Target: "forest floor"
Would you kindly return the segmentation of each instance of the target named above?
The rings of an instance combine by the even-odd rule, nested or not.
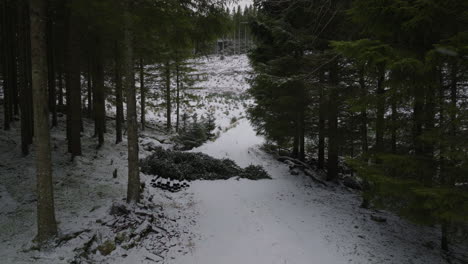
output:
[[[245,99],[249,66],[246,56],[233,56],[221,61],[217,58],[205,59],[195,65],[202,78],[193,92],[199,95],[199,100],[182,109],[201,116],[212,110],[216,119],[216,138],[193,150],[219,158],[230,158],[241,166],[262,165],[274,179],[254,181],[236,178],[212,181],[193,181],[190,187],[175,193],[148,187],[153,176],[141,174],[142,180],[146,186],[139,209],[143,208],[156,218],[154,227],[164,231],[153,237],[149,237],[135,246],[127,249],[119,245],[105,257],[98,251],[85,258],[77,258],[80,249],[88,242],[103,244],[113,235],[112,226],[115,218],[109,214],[113,205],[122,203],[126,193],[126,140],[118,145],[114,145],[113,122],[109,121],[105,146],[96,151],[96,139],[92,137],[92,122],[85,119],[83,138],[83,156],[71,161],[66,148],[64,117],[60,117],[60,125],[52,130],[56,214],[61,235],[75,234],[55,247],[42,251],[30,249],[36,229],[34,155],[23,157],[20,152],[19,124],[15,123],[11,131],[0,132],[0,249],[1,263],[112,263],[169,263],[182,264],[197,263],[204,264],[257,263],[273,264],[340,263],[449,263],[438,248],[439,235],[438,228],[417,226],[388,212],[361,209],[360,194],[339,184],[319,185],[303,174],[291,175],[288,166],[261,150],[264,139],[257,135],[245,117],[245,109],[249,101]],[[166,135],[162,128],[164,124],[163,109],[154,108],[148,115],[151,126],[140,135],[140,154],[142,158],[150,154],[144,146],[150,145],[173,148],[172,135]],[[372,216],[386,218],[385,222],[374,221]]]

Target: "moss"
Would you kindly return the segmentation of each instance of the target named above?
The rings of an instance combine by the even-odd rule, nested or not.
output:
[[[113,252],[116,248],[116,246],[114,242],[110,240],[106,240],[103,244],[99,245],[97,248],[102,255],[105,256],[106,256]]]

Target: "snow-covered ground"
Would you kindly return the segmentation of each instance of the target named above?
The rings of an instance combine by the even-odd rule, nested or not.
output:
[[[438,249],[439,234],[436,228],[416,226],[390,213],[361,209],[358,193],[337,185],[325,187],[317,185],[309,178],[303,175],[291,176],[287,165],[279,162],[261,150],[262,138],[257,135],[245,117],[245,105],[240,96],[245,94],[248,87],[245,77],[250,70],[246,56],[234,56],[221,60],[214,58],[201,60],[197,67],[201,75],[209,76],[206,80],[195,85],[201,88],[198,92],[203,98],[195,111],[202,114],[214,107],[220,135],[217,139],[193,150],[221,158],[228,157],[242,166],[256,164],[264,166],[274,179],[254,181],[236,178],[225,181],[196,181],[178,194],[151,188],[145,188],[145,203],[154,205],[158,223],[172,235],[160,238],[154,252],[143,244],[127,251],[119,246],[108,257],[100,256],[98,251],[90,263],[140,263],[205,264],[256,263],[260,264],[359,263],[448,263]],[[86,120],[83,138],[83,156],[70,163],[67,153],[63,117],[60,126],[52,130],[53,143],[54,179],[57,218],[62,235],[86,229],[91,230],[57,248],[43,252],[29,250],[35,231],[35,182],[33,156],[22,157],[20,153],[18,126],[13,126],[12,131],[0,133],[0,263],[70,263],[76,254],[73,249],[89,240],[91,234],[107,235],[101,221],[109,219],[109,209],[113,203],[121,202],[126,192],[126,142],[115,146],[112,124],[108,128],[105,147],[96,151],[96,139],[92,137],[92,123]],[[153,144],[171,148],[170,136],[157,129],[147,129],[140,140],[140,145]],[[164,123],[160,112],[150,114],[150,121]],[[371,220],[371,214],[387,218],[386,224]],[[148,183],[152,177],[142,174],[142,181]],[[151,154],[142,147],[140,156]],[[113,178],[114,169],[118,171],[117,178]],[[227,93],[234,94],[226,98]]]
[[[208,143],[192,151],[200,151],[219,158],[229,157],[242,166],[253,164],[263,165],[272,176],[273,180],[250,181],[244,179],[212,182],[198,181],[192,185],[196,210],[200,213],[197,219],[197,231],[201,236],[196,243],[192,253],[176,259],[173,263],[227,263],[402,263],[447,263],[437,249],[431,250],[423,245],[429,242],[438,243],[438,234],[435,229],[418,227],[391,214],[361,209],[359,195],[342,187],[325,188],[317,185],[309,178],[303,175],[291,176],[287,167],[259,149],[263,139],[256,135],[246,119],[235,128],[222,135],[216,142]],[[378,223],[370,219],[371,214],[386,217],[388,223]]]

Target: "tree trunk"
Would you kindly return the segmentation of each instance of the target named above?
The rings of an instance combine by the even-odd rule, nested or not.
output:
[[[450,77],[450,85],[449,83],[450,91],[450,112],[449,116],[450,120],[450,124],[449,129],[450,137],[454,139],[457,135],[458,126],[457,123],[457,114],[458,110],[457,106],[458,88],[457,90],[458,78],[458,67],[457,62],[453,62],[451,66]],[[452,153],[451,161],[456,159],[453,154],[456,150],[456,144],[454,140],[450,147],[450,152]]]
[[[47,59],[45,54],[47,54],[46,39],[46,0],[36,0],[30,2],[31,26],[31,50],[32,72],[33,105],[34,109],[35,142],[36,146],[36,163],[37,185],[37,229],[38,227],[37,241],[41,243],[50,239],[57,234],[57,227],[55,218],[52,177],[52,171],[50,141],[49,126],[48,121],[49,117],[47,87]]]
[[[323,73],[321,73],[320,87],[319,104],[319,116],[318,129],[319,133],[318,154],[318,169],[323,169],[325,164],[325,102],[324,104],[325,99],[323,87],[322,83],[323,81]]]
[[[360,130],[361,134],[361,149],[362,153],[367,153],[368,151],[368,131],[367,124],[368,120],[367,115],[367,103],[363,103],[366,105],[362,106],[362,107],[360,115],[361,117],[361,126]],[[359,75],[359,81],[361,92],[361,100],[366,101],[367,92],[367,88],[365,84],[364,75],[364,71],[362,68]]]
[[[338,170],[338,128],[338,124],[337,111],[338,113],[337,105],[335,101],[335,93],[333,90],[337,88],[331,88],[332,90],[329,100],[328,105],[328,153],[327,176],[328,181],[334,180],[337,178]]]
[[[52,114],[52,126],[55,127],[57,126],[56,95],[55,61],[54,32],[53,27],[52,12],[51,3],[47,3],[49,4],[48,10],[47,31],[48,65],[48,81],[49,103],[49,108]]]
[[[69,139],[68,137],[69,151],[73,157],[81,155],[81,86],[80,65],[79,36],[77,27],[78,25],[77,16],[70,10],[68,26],[67,57],[67,92],[70,94],[67,96],[68,114],[70,115],[69,120]]]
[[[171,94],[170,71],[170,66],[169,62],[166,62],[165,66],[166,88],[166,114],[167,120],[166,125],[167,131],[170,131],[172,126],[171,125]]]
[[[180,78],[179,63],[177,60],[176,65],[176,132],[179,132],[180,118]]]
[[[121,55],[120,46],[118,42],[116,42],[115,49],[115,85],[116,107],[116,145],[122,141],[122,135],[123,111],[123,99],[122,84],[121,61]]]
[[[328,102],[328,153],[327,176],[327,181],[335,180],[338,175],[338,149],[339,145],[338,124],[338,112],[337,97],[338,95],[337,86],[339,82],[338,79],[336,66],[335,64],[331,70],[330,69],[329,76],[330,88]]]
[[[301,110],[299,118],[299,125],[300,123],[299,132],[299,140],[300,138],[299,147],[299,160],[304,161],[305,161],[305,124],[304,126],[305,121],[304,114],[304,110]]]
[[[87,81],[87,112],[88,118],[93,118],[93,99],[92,101],[93,95],[92,75],[92,71],[93,73],[91,58],[89,58],[88,61]]]
[[[385,102],[385,98],[384,96],[385,90],[384,88],[385,72],[382,68],[380,71],[380,75],[377,81],[377,88],[376,92],[377,98],[377,102],[376,125],[376,140],[375,151],[376,153],[380,153],[384,151],[383,143],[384,127]]]
[[[62,66],[59,66],[58,69],[58,104],[59,106],[63,106],[64,105],[63,100],[63,95],[64,97],[63,90],[63,85],[64,87],[63,80],[63,73]]]
[[[104,144],[105,122],[105,106],[104,83],[104,72],[103,61],[102,46],[101,40],[97,36],[95,46],[96,53],[95,60],[95,77],[94,94],[95,98],[94,103],[95,121],[95,125],[96,133],[98,137],[98,149]]]
[[[448,251],[449,249],[448,232],[448,224],[446,221],[442,221],[444,222],[441,225],[441,249],[445,251]]]
[[[29,61],[30,57],[28,52],[31,47],[28,35],[30,34],[29,29],[30,22],[29,17],[29,8],[27,0],[18,1],[18,43],[19,48],[18,59],[18,80],[20,97],[21,129],[21,147],[23,155],[29,155],[29,147],[32,143],[33,131],[32,90],[28,72],[31,72]]]
[[[424,100],[424,87],[415,83],[414,86],[414,94],[413,115],[414,119],[413,128],[413,142],[415,153],[418,157],[419,155],[423,155],[423,145],[420,138],[423,132],[424,112],[423,114]]]
[[[11,82],[12,84],[11,73],[14,68],[11,64],[11,43],[14,38],[8,33],[12,31],[9,29],[11,22],[9,6],[7,1],[1,1],[1,12],[2,12],[0,25],[2,37],[0,41],[2,41],[2,60],[3,69],[2,67],[3,79],[3,95],[4,117],[4,130],[10,130],[10,125],[11,117],[10,98]]]
[[[126,3],[124,19],[124,54],[123,58],[125,70],[124,71],[125,77],[124,82],[127,98],[127,120],[128,132],[127,136],[128,140],[128,177],[127,200],[128,203],[137,203],[140,199],[140,186],[138,148],[138,129],[136,105],[136,93],[134,84],[133,61],[132,32],[131,19],[129,9],[131,6],[131,0],[126,0]]]
[[[300,127],[298,120],[297,115],[296,113],[296,118],[294,126],[293,144],[293,146],[292,157],[298,159],[299,157],[299,143],[300,145],[299,138],[299,129],[300,131],[299,125]]]
[[[145,123],[146,125],[145,117],[146,97],[145,93],[144,78],[144,69],[143,60],[141,57],[139,62],[140,80],[140,92],[141,98],[140,96],[141,112],[141,124],[142,130],[145,130]]]

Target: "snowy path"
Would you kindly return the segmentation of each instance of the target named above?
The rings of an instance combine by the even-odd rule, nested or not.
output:
[[[388,213],[371,211],[359,208],[359,195],[340,187],[321,188],[304,175],[294,176],[290,174],[287,166],[277,161],[259,149],[263,139],[257,136],[247,120],[242,119],[236,127],[221,135],[216,141],[208,143],[192,151],[205,153],[218,158],[228,157],[236,161],[240,166],[262,165],[274,179],[256,181],[231,179],[226,181],[195,181],[189,189],[194,195],[195,204],[193,209],[197,212],[197,228],[193,231],[200,237],[194,243],[191,253],[181,256],[174,256],[169,263],[186,264],[235,264],[242,263],[275,264],[380,263],[447,263],[437,251],[426,248],[423,244],[429,241],[437,241],[438,235],[431,229],[426,229],[416,226]],[[387,223],[378,223],[370,220],[370,214],[380,214],[387,218]]]
[[[229,157],[242,166],[253,164],[263,165],[267,169],[274,179],[257,181],[241,180],[232,179],[227,181],[208,182],[204,181],[197,182],[191,186],[200,210],[199,224],[200,232],[204,236],[196,243],[193,255],[188,255],[181,259],[177,259],[176,263],[222,263],[226,264],[235,263],[339,263],[345,262],[330,251],[330,245],[320,234],[320,226],[315,224],[320,220],[315,213],[304,206],[307,198],[307,194],[299,193],[296,182],[286,179],[284,175],[289,175],[287,167],[280,163],[265,157],[257,148],[263,140],[254,133],[247,120],[242,120],[238,126],[224,134],[217,140],[192,151],[203,152],[218,158]]]

